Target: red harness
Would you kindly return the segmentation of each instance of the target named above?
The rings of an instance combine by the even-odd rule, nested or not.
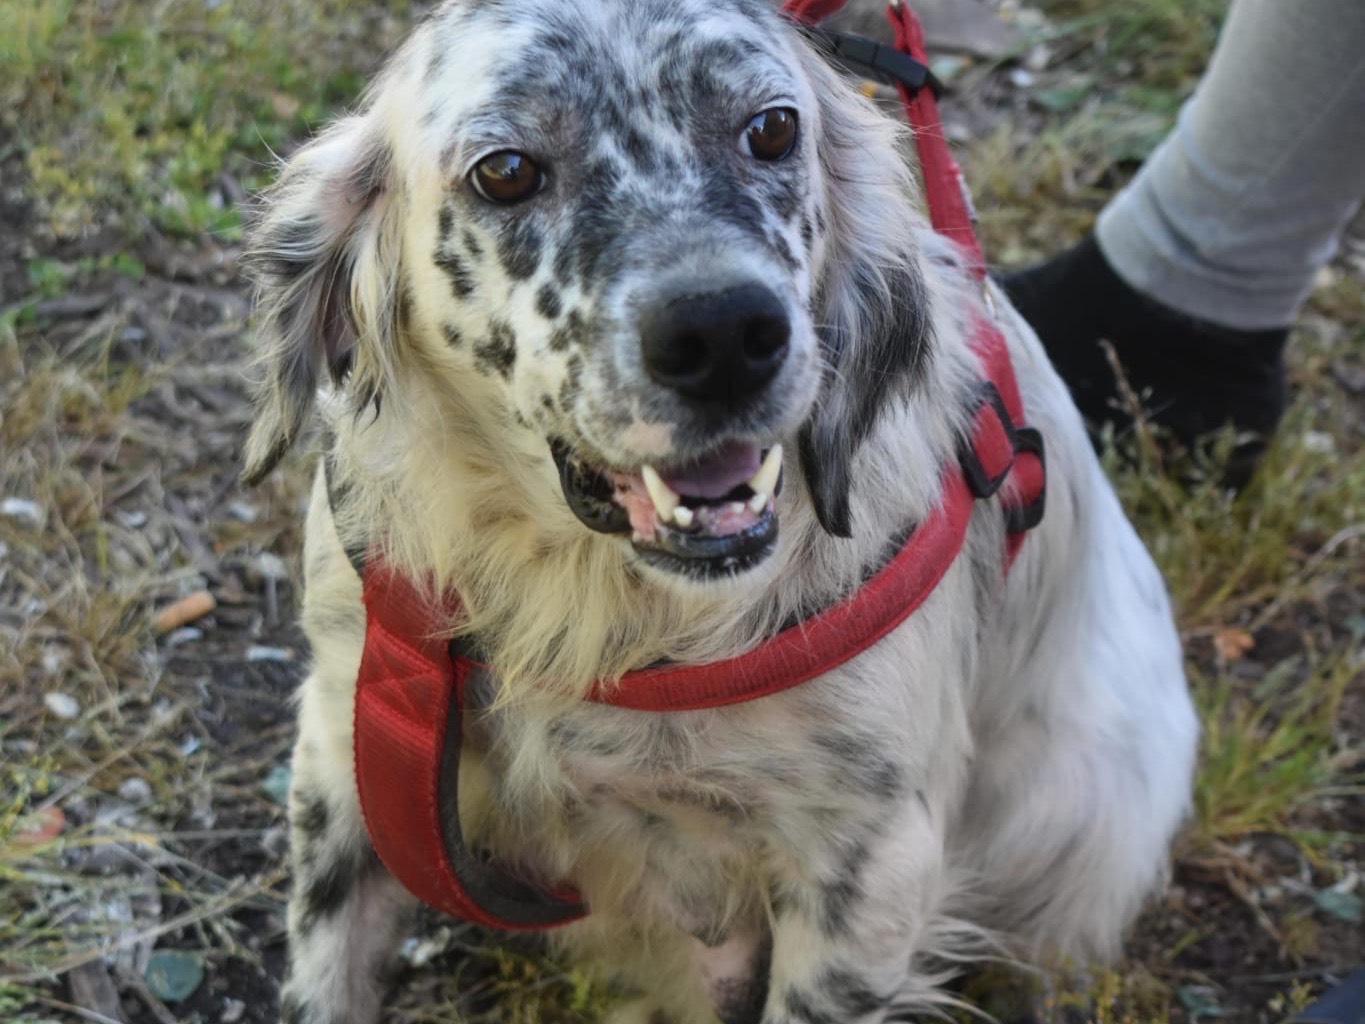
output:
[[[355,695],[354,750],[359,797],[373,848],[390,872],[419,899],[447,913],[486,926],[520,930],[556,927],[581,917],[587,910],[572,889],[551,890],[523,882],[467,847],[456,814],[441,809],[456,806],[467,680],[481,665],[439,637],[459,615],[458,600],[432,608],[411,582],[372,557],[363,568],[367,630]],[[841,665],[895,629],[927,598],[959,553],[975,503],[999,492],[1007,526],[1006,567],[1011,564],[1027,531],[1042,518],[1045,480],[1041,436],[1023,424],[1024,412],[1004,338],[992,322],[980,317],[972,343],[981,360],[984,378],[972,426],[957,463],[943,471],[941,504],[913,530],[899,551],[853,595],[737,657],[707,665],[663,665],[629,673],[617,683],[594,687],[588,700],[643,712],[698,710],[752,700],[792,687]],[[933,226],[962,245],[979,280],[986,275],[959,169],[947,151],[931,89],[898,84],[913,127]],[[888,9],[898,53],[924,61],[923,33],[907,5],[894,0]],[[841,7],[843,0],[789,0],[784,10],[807,26]],[[858,43],[874,58],[863,62],[879,66],[873,44]]]

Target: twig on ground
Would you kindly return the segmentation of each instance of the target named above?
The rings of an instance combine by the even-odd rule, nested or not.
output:
[[[67,978],[72,1000],[77,1005],[106,1019],[123,1021],[124,1017],[119,1001],[118,993],[108,972],[102,963],[93,961],[78,967],[69,973]]]
[[[1289,601],[1299,596],[1303,582],[1311,577],[1320,565],[1330,557],[1339,547],[1365,536],[1365,523],[1357,523],[1340,530],[1307,559],[1302,566],[1291,578],[1280,585],[1278,595],[1261,610],[1248,628],[1252,632],[1266,625],[1278,615]]]
[[[215,610],[217,603],[212,594],[205,589],[190,594],[170,604],[157,613],[153,621],[153,626],[158,635],[163,635],[209,614]]]
[[[86,294],[69,294],[56,298],[40,301],[34,308],[35,315],[40,318],[51,319],[79,318],[103,311],[113,299],[113,292],[95,292]]]
[[[48,996],[37,996],[36,1001],[49,1007],[73,1014],[93,1024],[127,1024],[122,1018],[111,1018],[100,1013]]]

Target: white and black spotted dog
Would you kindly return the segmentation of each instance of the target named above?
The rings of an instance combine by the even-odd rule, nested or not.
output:
[[[291,804],[294,881],[283,1017],[297,1024],[369,1024],[379,1017],[384,970],[412,901],[370,850],[353,777],[352,703],[367,618],[350,552],[373,550],[433,592],[459,591],[466,617],[450,627],[475,636],[498,680],[490,711],[467,722],[460,816],[471,843],[543,879],[575,885],[592,913],[553,934],[563,949],[635,993],[620,1019],[685,1024],[873,1022],[935,1006],[947,965],[982,949],[1041,960],[1112,955],[1142,899],[1162,880],[1169,842],[1188,805],[1196,729],[1164,586],[1101,473],[1072,404],[1028,327],[995,295],[1029,417],[1048,440],[1049,509],[1005,578],[999,505],[979,502],[962,552],[921,608],[875,646],[820,678],[766,698],[717,710],[647,713],[580,700],[592,682],[662,661],[707,662],[731,656],[849,594],[937,503],[942,467],[955,457],[981,373],[967,336],[983,302],[955,250],[926,227],[903,156],[903,135],[764,0],[452,0],[433,11],[383,72],[362,106],[291,159],[253,234],[265,381],[247,455],[249,480],[269,472],[319,408],[330,441],[307,520],[304,621],[316,659],[303,689]]]

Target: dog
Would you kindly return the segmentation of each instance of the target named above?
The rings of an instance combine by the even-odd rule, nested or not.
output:
[[[903,127],[873,106],[802,29],[761,0],[449,0],[433,9],[384,69],[360,106],[295,154],[263,201],[246,256],[256,282],[261,376],[244,477],[260,481],[318,418],[326,441],[306,522],[303,619],[314,661],[301,691],[290,806],[293,883],[282,1019],[290,1024],[370,1024],[379,1018],[387,964],[415,901],[374,854],[357,791],[352,711],[368,621],[357,564],[372,551],[429,596],[460,595],[448,635],[478,643],[486,706],[466,720],[457,817],[470,844],[529,878],[575,886],[591,913],[551,933],[557,948],[620,986],[622,1024],[871,1023],[941,1007],[954,966],[982,954],[1042,962],[1114,956],[1142,900],[1164,881],[1170,841],[1188,808],[1197,729],[1165,587],[1101,471],[1076,410],[1029,327],[921,215]],[[957,457],[983,372],[968,338],[982,316],[1003,330],[1029,421],[1047,440],[1049,506],[1006,575],[999,499],[976,503],[962,549],[915,613],[862,653],[801,685],[735,706],[649,713],[582,698],[643,666],[727,660],[852,595],[939,503],[943,468]]]

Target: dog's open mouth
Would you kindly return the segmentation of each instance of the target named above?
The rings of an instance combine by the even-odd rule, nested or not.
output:
[[[671,466],[643,466],[633,473],[587,463],[561,441],[551,442],[567,504],[588,528],[605,533],[629,533],[633,546],[647,562],[661,568],[689,575],[714,576],[742,572],[763,560],[772,550],[777,534],[775,499],[781,488],[782,450],[780,444],[766,450],[756,444],[734,442],[690,463]]]

